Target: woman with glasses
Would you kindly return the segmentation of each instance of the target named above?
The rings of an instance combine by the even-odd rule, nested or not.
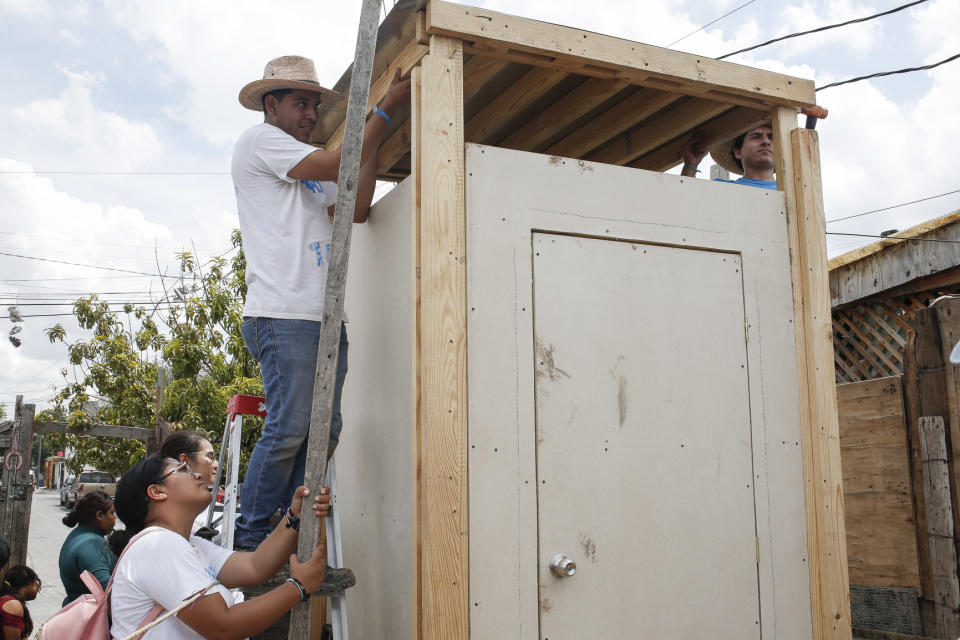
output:
[[[209,440],[199,432],[190,430],[181,430],[173,433],[166,438],[161,446],[159,455],[182,462],[186,461],[194,471],[208,477],[211,492],[215,497],[219,488],[214,486],[218,465],[218,459],[213,447]],[[217,529],[206,526],[206,512],[201,512],[195,520],[192,530],[194,534],[212,541],[220,533]]]
[[[182,462],[186,461],[194,471],[200,473],[209,478],[210,487],[214,483],[218,466],[218,458],[210,441],[198,431],[184,430],[172,433],[164,441],[158,453],[162,456]]]
[[[0,587],[0,626],[2,626],[3,640],[19,640],[29,637],[33,630],[33,623],[26,602],[35,599],[41,588],[41,581],[35,572],[28,567],[20,565],[9,568]]]
[[[84,571],[90,571],[105,590],[116,562],[116,557],[109,549],[104,537],[112,532],[116,521],[116,517],[112,498],[102,491],[94,491],[82,497],[70,512],[61,520],[65,526],[75,529],[69,533],[60,550],[59,561],[60,576],[67,594],[61,605],[65,606],[83,594],[90,592],[79,578]]]
[[[115,568],[111,600],[113,638],[123,638],[135,631],[157,604],[172,612],[193,596],[200,594],[198,599],[141,636],[145,640],[175,640],[201,638],[244,638],[263,631],[319,587],[323,579],[326,556],[325,547],[319,542],[309,560],[301,564],[292,554],[296,551],[302,503],[309,490],[299,486],[286,516],[254,552],[232,552],[191,534],[192,523],[211,500],[208,474],[194,470],[188,460],[177,460],[158,455],[150,456],[127,471],[118,483],[114,505],[127,530],[112,535],[127,542],[142,532],[130,545]],[[235,605],[230,588],[260,583],[276,574],[289,559],[291,576],[266,594]],[[324,518],[329,508],[329,489],[313,500],[313,515]]]

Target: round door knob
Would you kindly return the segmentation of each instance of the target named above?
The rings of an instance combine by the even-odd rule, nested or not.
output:
[[[550,561],[549,566],[552,574],[558,578],[567,578],[571,577],[575,574],[577,569],[576,564],[572,559],[563,554],[557,554]]]

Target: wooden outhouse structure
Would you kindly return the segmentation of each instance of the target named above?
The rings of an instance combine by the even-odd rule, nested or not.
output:
[[[850,638],[850,617],[836,405],[817,134],[797,126],[798,109],[815,105],[813,82],[585,31],[438,0],[399,0],[380,28],[370,104],[382,98],[397,66],[412,77],[411,111],[396,117],[379,154],[379,175],[401,182],[376,205],[368,223],[354,232],[346,301],[351,342],[343,408],[346,425],[338,453],[344,556],[359,578],[350,594],[352,631],[360,637],[456,638]],[[779,191],[763,190],[662,173],[679,163],[679,148],[694,130],[703,130],[708,144],[725,141],[768,119],[774,127]],[[333,109],[322,116],[313,141],[332,149],[341,144],[343,112]],[[349,87],[349,69],[336,88]]]

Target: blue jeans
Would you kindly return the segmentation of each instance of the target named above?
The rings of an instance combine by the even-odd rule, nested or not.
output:
[[[242,488],[240,505],[241,513],[235,532],[235,547],[247,549],[255,548],[272,530],[268,520],[278,508],[287,509],[296,489],[303,483],[321,322],[317,321],[244,317],[241,329],[244,340],[253,357],[260,363],[267,414],[262,434],[251,456]],[[340,404],[343,383],[347,372],[348,343],[346,329],[342,324],[341,329],[330,436],[330,448],[336,447],[342,427]]]

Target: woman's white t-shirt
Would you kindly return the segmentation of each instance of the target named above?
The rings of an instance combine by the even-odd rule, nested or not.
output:
[[[191,596],[207,587],[216,580],[221,569],[233,552],[193,535],[188,541],[178,534],[162,527],[149,527],[143,531],[152,531],[134,542],[124,553],[114,572],[111,600],[112,623],[111,632],[113,638],[122,639],[136,631],[157,602],[168,611],[173,610]],[[142,635],[142,640],[194,640],[203,637],[174,616]],[[229,607],[234,603],[232,592],[218,584],[206,593],[219,593]]]

